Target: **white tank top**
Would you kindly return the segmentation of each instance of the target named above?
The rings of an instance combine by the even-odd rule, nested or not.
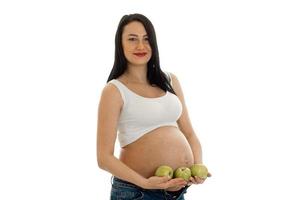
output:
[[[145,134],[157,128],[164,126],[174,126],[178,127],[177,122],[182,112],[182,105],[178,97],[172,93],[168,91],[161,97],[151,98],[144,97],[137,94],[126,87],[123,83],[116,79],[114,79],[108,82],[114,84],[118,89],[122,97],[123,102],[123,106],[120,115],[118,123],[118,138],[121,148],[135,141]],[[171,81],[170,81],[172,86],[172,79]],[[170,75],[168,74],[168,75],[170,79]]]

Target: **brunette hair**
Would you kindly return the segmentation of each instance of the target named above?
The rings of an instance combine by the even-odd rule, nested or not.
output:
[[[163,90],[168,91],[176,95],[171,85],[168,76],[160,69],[159,55],[156,37],[155,30],[151,22],[148,18],[141,14],[136,13],[134,14],[124,15],[121,19],[118,26],[115,36],[115,58],[113,67],[107,80],[108,83],[111,79],[115,79],[122,75],[126,71],[127,67],[127,61],[123,51],[122,44],[122,34],[125,26],[131,22],[136,21],[142,23],[146,31],[148,36],[148,40],[152,50],[152,55],[150,59],[147,64],[147,78],[150,84],[155,84]]]

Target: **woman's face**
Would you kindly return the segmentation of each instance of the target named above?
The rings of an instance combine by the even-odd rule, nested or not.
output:
[[[126,25],[124,28],[122,36],[122,43],[124,54],[128,62],[129,63],[135,65],[146,65],[149,60],[150,60],[152,53],[151,47],[148,40],[148,36],[146,31],[142,23],[135,21],[133,21]]]

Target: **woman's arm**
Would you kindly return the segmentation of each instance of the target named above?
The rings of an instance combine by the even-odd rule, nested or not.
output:
[[[121,96],[116,87],[112,85],[108,84],[103,89],[98,109],[97,139],[97,158],[99,167],[124,180],[126,180],[137,185],[143,185],[146,179],[131,169],[114,156],[114,151],[115,143],[117,135],[117,124],[120,113],[123,103]]]
[[[178,79],[175,75],[171,73],[172,81],[174,90],[181,102],[183,107],[182,114],[178,120],[177,119],[178,126],[183,133],[187,139],[191,147],[194,157],[194,163],[198,164],[202,164],[202,148],[199,140],[193,129],[191,122],[189,118],[188,111],[185,103],[184,96],[180,83]]]
[[[193,153],[194,159],[194,163],[197,164],[203,164],[202,155],[202,148],[199,140],[193,129],[188,113],[184,98],[183,92],[180,85],[178,78],[173,74],[171,74],[171,76],[173,80],[173,88],[174,90],[181,102],[183,107],[182,115],[180,117],[177,121],[179,127],[187,139],[191,147]],[[205,180],[198,177],[191,177],[189,182],[188,185],[195,184],[202,184]],[[212,176],[210,175],[212,174],[208,173],[208,177]]]
[[[151,177],[147,179],[142,176],[130,168],[114,156],[114,148],[117,135],[117,125],[123,103],[122,98],[117,88],[111,84],[107,84],[103,89],[98,109],[97,139],[97,159],[99,167],[122,179],[144,188],[151,189],[163,189],[176,186],[185,184],[182,180],[178,179],[174,179],[170,180],[166,177]]]

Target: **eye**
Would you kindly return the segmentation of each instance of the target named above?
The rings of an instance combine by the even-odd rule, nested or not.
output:
[[[130,38],[127,40],[132,41],[136,41],[136,38]]]
[[[149,41],[149,38],[144,38],[145,41]]]

